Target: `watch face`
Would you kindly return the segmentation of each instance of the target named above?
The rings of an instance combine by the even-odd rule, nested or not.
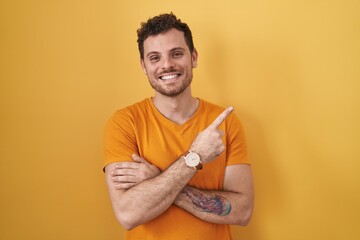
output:
[[[186,159],[186,164],[190,167],[195,167],[200,163],[200,159],[199,155],[193,152],[191,152],[186,156],[185,161]]]

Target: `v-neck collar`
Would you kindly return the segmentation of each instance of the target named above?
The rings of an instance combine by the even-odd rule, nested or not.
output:
[[[167,118],[158,110],[153,102],[151,97],[150,97],[146,99],[147,103],[150,107],[151,109],[154,113],[157,119],[158,119],[164,124],[168,126],[168,127],[182,129],[180,128],[185,128],[193,123],[198,117],[202,111],[203,107],[204,107],[203,104],[204,104],[202,99],[198,98],[199,102],[198,106],[196,110],[192,116],[185,122],[183,124],[179,124]]]

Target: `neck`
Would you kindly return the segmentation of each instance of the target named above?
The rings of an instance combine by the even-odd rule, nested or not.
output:
[[[176,123],[181,124],[185,123],[196,111],[197,107],[198,109],[199,100],[193,97],[192,96],[190,91],[185,91],[179,95],[170,97],[162,95],[156,92],[152,100],[155,106],[160,112],[163,115],[170,120]]]

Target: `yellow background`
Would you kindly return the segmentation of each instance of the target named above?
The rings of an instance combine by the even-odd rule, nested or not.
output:
[[[47,239],[122,239],[123,231],[117,223],[111,209],[102,172],[102,133],[105,122],[115,110],[154,94],[140,68],[135,32],[140,22],[159,13],[172,11],[191,26],[199,56],[199,65],[194,73],[193,94],[224,106],[233,104],[246,129],[255,178],[256,194],[255,210],[251,224],[247,228],[233,227],[235,239],[254,240],[273,240],[334,239],[360,240],[360,2],[356,0],[340,1],[262,1],[230,0],[218,1],[198,0],[169,1],[71,0],[54,1],[0,0],[0,7],[0,101],[1,106],[0,193],[0,240]]]

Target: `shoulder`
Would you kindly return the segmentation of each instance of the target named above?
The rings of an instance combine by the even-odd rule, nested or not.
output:
[[[146,114],[147,110],[148,112],[150,98],[147,98],[143,100],[135,103],[133,104],[120,109],[116,110],[111,117],[111,119],[116,120],[126,119],[137,118],[142,115]]]
[[[147,114],[147,107],[149,99],[145,99],[143,100],[123,108],[116,110],[110,117],[107,121],[106,125],[106,129],[111,129],[109,130],[118,129],[133,129],[135,125],[145,121],[143,121]]]
[[[203,111],[205,114],[206,115],[212,117],[216,117],[223,112],[226,108],[230,106],[223,106],[210,102],[206,100],[200,99],[201,103],[203,106]],[[239,120],[236,115],[235,112],[233,112],[227,117],[227,121],[237,121]]]
[[[210,102],[202,99],[200,99],[200,100],[202,104],[203,105],[201,114],[203,118],[206,118],[211,122],[223,112],[228,106],[223,106],[216,104]],[[224,126],[225,131],[236,132],[240,131],[242,132],[244,131],[241,120],[239,118],[236,113],[236,109],[225,119],[223,127]]]
[[[209,101],[199,98],[200,102],[204,105],[204,108],[212,110],[217,110],[221,111],[225,109],[225,108],[219,105]]]
[[[216,116],[218,115],[225,110],[225,107],[219,105],[208,101],[203,99],[199,99],[202,107],[201,108],[203,112],[205,115],[210,116]]]

